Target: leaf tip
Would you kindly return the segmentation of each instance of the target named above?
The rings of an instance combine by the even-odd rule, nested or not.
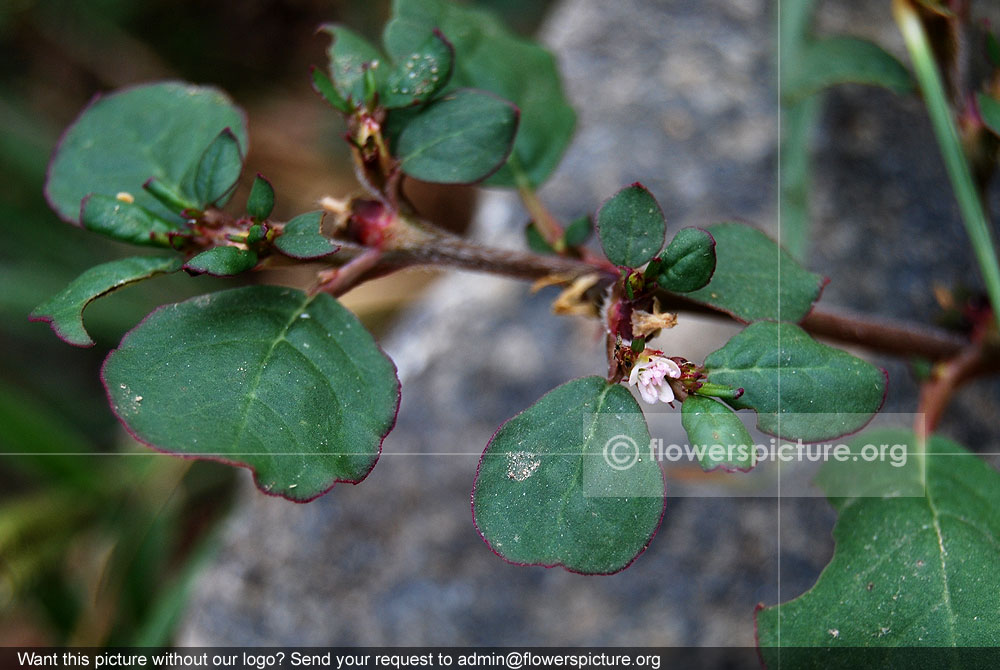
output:
[[[58,323],[53,315],[37,311],[37,308],[29,314],[28,321],[48,324],[52,331],[61,341],[72,346],[82,348],[91,348],[96,344],[83,327],[81,318],[80,325],[80,336],[75,336],[71,335],[62,327]]]

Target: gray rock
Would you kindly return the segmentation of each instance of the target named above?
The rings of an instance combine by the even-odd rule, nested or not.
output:
[[[384,345],[399,367],[404,391],[399,419],[377,467],[361,486],[341,486],[307,506],[261,496],[248,485],[228,527],[222,553],[200,582],[180,639],[184,644],[381,645],[753,645],[753,605],[787,599],[809,588],[831,555],[833,513],[822,498],[671,497],[662,527],[648,550],[628,570],[610,577],[586,577],[555,569],[513,567],[492,554],[473,528],[468,499],[479,455],[497,426],[563,381],[604,371],[600,338],[592,323],[550,315],[551,290],[532,296],[522,284],[490,277],[455,272],[446,276],[402,320]],[[580,113],[576,141],[542,196],[566,218],[592,211],[620,186],[640,179],[660,200],[672,229],[739,217],[770,229],[776,210],[777,104],[772,72],[773,8],[762,0],[565,1],[552,14],[544,35],[562,64],[568,94]],[[834,304],[900,316],[926,318],[929,267],[942,277],[969,276],[961,233],[942,235],[934,226],[958,226],[941,174],[932,169],[913,184],[911,165],[926,166],[933,146],[918,105],[868,90],[850,90],[833,96],[819,139],[814,268],[836,278],[825,296]],[[510,195],[493,192],[483,198],[473,235],[492,244],[518,247],[525,214]],[[658,346],[698,360],[735,332],[729,325],[688,318]],[[914,388],[894,363],[892,406],[912,407]],[[934,234],[909,248],[915,230]],[[882,154],[883,139],[896,148]]]

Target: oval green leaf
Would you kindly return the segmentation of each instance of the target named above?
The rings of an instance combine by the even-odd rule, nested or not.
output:
[[[831,86],[848,83],[882,86],[900,94],[910,93],[915,89],[913,77],[902,63],[878,45],[866,40],[848,36],[833,36],[809,43],[803,49],[804,54],[798,62],[791,65],[788,80],[783,84],[782,93],[786,101],[792,104]]]
[[[488,90],[515,104],[520,110],[521,118],[516,140],[508,162],[485,181],[487,185],[511,187],[526,183],[534,188],[544,182],[557,166],[571,139],[575,124],[575,113],[566,98],[553,55],[536,43],[514,35],[492,13],[443,0],[394,0],[392,20],[387,24],[383,38],[386,49],[395,60],[401,61],[416,50],[437,28],[454,47],[455,63],[450,86],[456,88],[467,87]]]
[[[258,254],[252,250],[243,249],[233,246],[217,246],[202,252],[193,257],[184,265],[184,269],[192,274],[200,274],[204,273],[220,277],[233,276],[247,271],[255,267],[258,261]]]
[[[754,409],[757,413],[757,427],[764,432],[781,438],[811,442],[835,438],[862,429],[881,407],[885,395],[886,379],[884,371],[843,351],[817,342],[798,326],[789,323],[760,322],[750,325],[705,359],[708,381],[734,388],[744,387],[743,395],[727,402],[736,409]]]
[[[484,91],[460,90],[447,95],[431,104],[408,123],[399,136],[396,149],[403,173],[425,181],[441,183],[473,183],[481,180],[496,170],[506,159],[511,149],[518,126],[518,110],[510,103]]]
[[[228,126],[205,149],[193,172],[193,187],[197,201],[203,207],[207,205],[223,206],[232,194],[242,170],[243,158],[238,140]]]
[[[659,271],[656,279],[659,286],[668,291],[685,293],[697,290],[707,285],[711,279],[716,267],[715,240],[708,232],[699,228],[684,228],[676,234],[662,255]]]
[[[399,61],[389,73],[380,95],[380,105],[389,109],[409,106],[425,102],[433,97],[446,86],[451,76],[454,57],[454,51],[451,44],[436,30],[415,51]]]
[[[649,544],[660,522],[664,507],[664,490],[661,468],[649,454],[650,435],[638,403],[622,385],[611,385],[597,376],[570,381],[547,394],[534,405],[508,421],[494,435],[481,458],[473,490],[473,512],[477,529],[495,553],[516,564],[555,566],[586,574],[610,574],[626,568]]]
[[[852,451],[867,445],[906,446],[911,459],[926,458],[925,478],[914,477],[913,467],[880,469],[881,494],[844,497],[839,488],[846,474],[853,479],[864,472],[853,463],[841,473],[843,463],[826,462],[819,480],[839,515],[833,533],[836,544],[834,556],[812,589],[792,601],[758,610],[756,621],[762,656],[768,667],[818,668],[902,667],[930,665],[940,667],[990,667],[995,656],[983,653],[983,648],[997,646],[1000,634],[1000,519],[994,511],[1000,507],[1000,475],[973,453],[939,436],[928,440],[926,457],[918,454],[913,433],[895,430],[870,432],[851,442]],[[911,647],[937,647],[914,656]],[[829,468],[839,471],[829,477]]]
[[[636,183],[622,189],[603,204],[598,213],[597,226],[602,247],[609,260],[616,265],[635,268],[644,264],[660,251],[665,241],[666,221],[661,209],[653,195],[642,184]]]
[[[354,315],[325,293],[311,297],[300,291],[276,286],[253,286],[210,294],[157,309],[123,339],[104,364],[102,375],[114,413],[136,438],[157,449],[188,457],[223,461],[252,469],[258,487],[267,493],[304,503],[326,492],[337,482],[358,483],[366,477],[378,458],[382,441],[394,424],[399,400],[399,385],[393,365]]]
[[[711,471],[720,468],[727,471],[749,471],[756,463],[756,453],[753,440],[743,423],[733,410],[719,402],[707,397],[690,394],[682,403],[682,423],[691,444],[696,450],[700,464],[705,471]]]
[[[273,188],[270,182],[264,177],[258,173],[253,183],[247,204],[247,213],[256,221],[261,221],[267,219],[273,210],[275,202],[275,197]]]
[[[297,216],[285,224],[282,234],[275,239],[274,245],[282,253],[292,258],[303,259],[319,258],[336,252],[340,247],[320,233],[320,228],[323,216],[323,211],[316,211]]]
[[[715,240],[716,267],[708,286],[688,294],[689,298],[722,310],[747,323],[766,319],[798,322],[808,314],[825,284],[824,278],[806,270],[785,251],[760,231],[741,223],[717,223],[706,228]]]
[[[376,47],[357,33],[341,25],[329,24],[321,27],[320,30],[329,34],[333,40],[327,50],[333,84],[342,99],[346,99],[352,105],[362,104],[365,100],[365,70],[372,70],[378,79],[386,69],[382,63],[385,59]],[[321,91],[331,104],[339,108],[339,100],[329,97]],[[314,85],[318,81],[314,75]],[[324,85],[320,80],[319,85]]]
[[[248,145],[244,113],[217,89],[174,82],[162,82],[134,87],[96,98],[65,132],[51,159],[45,193],[52,208],[67,222],[80,223],[81,200],[92,193],[112,197],[123,192],[133,196],[137,205],[178,226],[182,220],[143,189],[143,184],[152,177],[186,200],[202,206],[194,187],[194,173],[206,149],[225,128],[230,128],[238,140],[244,156]]]
[[[67,343],[83,347],[92,346],[94,342],[85,329],[83,321],[83,311],[90,302],[126,285],[150,278],[159,274],[174,272],[180,268],[181,260],[174,257],[131,257],[108,262],[91,268],[72,281],[67,287],[31,311],[30,320],[48,322],[56,334]]]

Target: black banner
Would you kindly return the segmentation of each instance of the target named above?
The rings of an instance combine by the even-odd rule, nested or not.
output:
[[[465,668],[519,670],[534,668],[611,669],[623,668],[649,668],[653,670],[706,667],[727,670],[757,669],[762,667],[807,668],[1000,668],[1000,648],[981,649],[899,648],[808,648],[759,649],[738,647],[724,648],[551,648],[395,647],[373,648],[220,647],[130,648],[60,648],[0,647],[0,669],[50,668],[98,670],[130,670],[150,668],[169,670],[283,670],[303,668],[321,670],[349,670],[355,668],[378,668],[392,670],[419,668]]]

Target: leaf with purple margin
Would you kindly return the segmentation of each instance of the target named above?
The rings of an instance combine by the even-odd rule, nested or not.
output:
[[[662,249],[665,240],[666,220],[654,196],[642,184],[636,183],[620,190],[603,204],[597,215],[597,225],[600,242],[608,259],[616,265],[636,268],[646,263]]]
[[[201,206],[208,203],[197,201],[192,176],[207,146],[226,128],[230,128],[238,140],[244,156],[248,145],[246,123],[242,112],[219,90],[176,82],[160,82],[123,89],[94,99],[64,133],[51,159],[45,193],[52,208],[67,222],[78,223],[83,199],[92,193],[112,198],[123,192],[133,197],[136,204],[175,227],[181,227],[182,219],[143,189],[143,184],[153,177],[184,200]]]
[[[663,252],[656,282],[665,290],[684,293],[697,290],[707,285],[711,279],[716,267],[715,241],[711,234],[701,228],[684,228],[677,233]]]
[[[282,234],[275,239],[274,245],[280,252],[292,258],[307,259],[324,257],[337,251],[341,248],[328,238],[321,234],[320,229],[323,216],[322,210],[299,215],[285,224]]]
[[[839,515],[833,533],[836,544],[833,556],[813,587],[793,600],[769,607],[760,607],[754,615],[761,655],[768,667],[807,668],[910,667],[995,668],[995,649],[1000,639],[1000,524],[1000,474],[967,449],[941,436],[930,436],[923,450],[912,431],[884,429],[866,432],[848,443],[855,455],[872,446],[907,449],[905,467],[861,459],[825,462],[817,480]]]
[[[302,502],[316,498],[338,482],[360,483],[374,466],[384,438],[394,425],[399,399],[399,385],[393,365],[354,315],[325,293],[311,297],[298,290],[274,286],[252,286],[210,294],[157,309],[127,335],[106,360],[102,374],[113,411],[133,435],[154,448],[182,456],[222,461],[254,470],[257,486],[267,493]]]
[[[824,278],[805,269],[790,255],[762,232],[744,224],[727,222],[710,225],[707,230],[715,240],[716,267],[708,285],[688,294],[689,298],[722,310],[745,322],[768,319],[798,322],[808,314],[825,284]]]
[[[202,252],[190,259],[184,266],[185,270],[193,274],[200,274],[204,273],[220,277],[233,276],[247,271],[255,267],[258,261],[258,254],[252,250],[244,249],[233,246],[217,246]]]
[[[704,470],[709,471],[719,468],[729,471],[738,470],[745,472],[753,468],[756,463],[756,453],[753,439],[737,414],[730,408],[712,398],[691,394],[682,403],[682,423],[691,445],[705,448],[698,456],[700,464]]]
[[[664,485],[659,464],[649,456],[650,435],[641,410],[628,389],[595,376],[574,380],[555,389],[503,425],[492,438],[480,461],[473,492],[473,511],[477,529],[493,551],[511,563],[563,567],[571,571],[589,574],[610,574],[624,569],[647,547],[659,525],[664,506]]]
[[[480,8],[463,6],[446,0],[393,0],[392,19],[386,26],[383,39],[387,52],[398,61],[417,50],[423,41],[437,28],[453,46],[455,53],[454,71],[448,89],[467,87],[488,90],[516,105],[520,111],[521,119],[514,147],[506,164],[485,180],[486,185],[512,187],[523,183],[537,188],[555,170],[573,135],[576,116],[564,93],[555,60],[552,54],[535,42],[519,37],[506,28],[494,15]]]
[[[403,172],[418,179],[439,183],[473,183],[483,179],[496,170],[505,162],[513,144],[518,124],[518,110],[508,102],[483,91],[465,89],[452,92],[427,106],[403,128],[395,147]]]
[[[92,267],[73,280],[67,287],[34,309],[29,320],[48,322],[57,335],[67,343],[83,347],[92,346],[94,342],[85,329],[83,321],[83,311],[90,302],[124,286],[161,274],[173,272],[181,268],[181,260],[175,257],[132,257],[115,260]]]
[[[270,182],[264,177],[258,173],[252,185],[247,204],[247,213],[256,221],[261,221],[267,219],[270,215],[274,207],[275,201],[275,197],[273,188]]]
[[[193,173],[193,190],[200,206],[211,205],[223,206],[228,200],[235,188],[243,167],[243,158],[238,140],[230,129],[226,128],[206,147]]]
[[[885,371],[841,350],[817,342],[795,324],[763,321],[752,324],[736,335],[722,348],[709,355],[704,362],[709,382],[745,390],[741,396],[726,402],[736,409],[754,409],[757,413],[757,426],[761,431],[786,439],[798,439],[809,442],[831,439],[860,430],[880,408],[885,396],[886,382]]]

